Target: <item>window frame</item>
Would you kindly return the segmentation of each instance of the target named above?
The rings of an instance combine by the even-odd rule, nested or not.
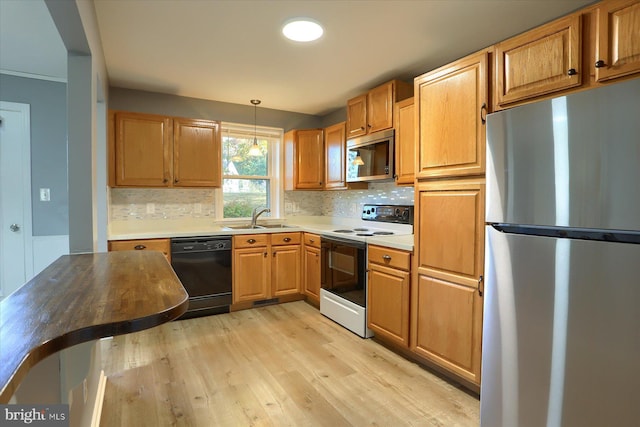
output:
[[[259,138],[266,138],[268,141],[268,146],[267,175],[253,175],[249,176],[243,175],[224,175],[225,168],[221,163],[222,177],[222,186],[215,189],[215,218],[217,222],[234,222],[249,219],[251,217],[224,218],[224,192],[223,188],[225,179],[268,180],[270,200],[268,200],[271,210],[269,218],[276,219],[282,218],[284,211],[284,196],[282,183],[283,165],[282,157],[283,155],[283,141],[284,129],[265,126],[256,126],[252,125],[229,122],[221,122],[221,149],[224,149],[224,137],[230,135],[235,135],[253,138],[256,134]]]

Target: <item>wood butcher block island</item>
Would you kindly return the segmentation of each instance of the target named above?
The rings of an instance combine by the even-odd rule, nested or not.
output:
[[[188,295],[169,264],[161,252],[135,251],[116,252],[62,256],[43,271],[15,292],[0,302],[0,403],[8,403],[20,383],[32,367],[48,356],[72,346],[101,338],[144,330],[172,320],[182,315],[188,309]]]

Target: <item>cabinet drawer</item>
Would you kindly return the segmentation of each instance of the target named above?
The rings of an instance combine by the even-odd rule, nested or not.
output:
[[[237,235],[233,237],[233,245],[234,249],[239,248],[245,248],[263,246],[267,246],[269,234],[250,234],[248,235]]]
[[[289,233],[276,233],[271,235],[271,245],[286,245],[301,244],[301,237],[299,232],[291,232]]]
[[[377,246],[369,245],[368,250],[368,258],[369,262],[387,266],[393,268],[409,271],[410,269],[410,253],[404,251]]]
[[[108,241],[108,250],[111,251],[144,250],[153,250],[162,252],[169,261],[170,259],[170,239],[143,239],[139,240],[126,240]]]
[[[315,247],[316,248],[320,248],[321,246],[321,240],[320,236],[312,233],[305,233],[304,238],[304,244],[307,246]]]

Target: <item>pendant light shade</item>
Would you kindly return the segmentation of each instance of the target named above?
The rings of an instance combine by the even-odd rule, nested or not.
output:
[[[364,162],[361,157],[359,153],[360,152],[356,152],[356,156],[355,158],[352,162],[353,165],[361,166],[364,165]]]
[[[254,106],[254,140],[253,144],[248,153],[248,155],[253,156],[261,156],[262,154],[257,142],[257,106],[262,102],[257,99],[253,99],[250,101]]]

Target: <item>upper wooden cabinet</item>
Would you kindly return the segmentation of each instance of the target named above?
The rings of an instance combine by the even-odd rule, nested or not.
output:
[[[395,177],[397,185],[413,185],[415,177],[415,120],[414,97],[396,103],[394,115],[396,119],[395,124]]]
[[[393,115],[395,102],[410,97],[413,92],[413,88],[411,84],[398,80],[393,80],[377,87],[371,90],[366,94],[360,95],[347,101],[347,112],[346,137],[351,138],[386,129],[391,129],[394,125],[394,120]]]
[[[285,158],[285,190],[301,189],[308,190],[320,190],[324,188],[325,165],[325,158],[323,134],[323,129],[306,129],[304,130],[292,130],[284,134]]]
[[[603,2],[597,9],[597,32],[595,72],[596,81],[602,81],[640,72],[640,0],[614,0]]]
[[[485,119],[488,112],[488,94],[489,82],[488,71],[489,51],[483,51],[415,78],[415,106],[418,110],[417,114],[416,135],[418,139],[416,147],[417,164],[416,177],[422,178],[484,174],[485,168]]]
[[[342,189],[346,188],[346,141],[345,133],[346,127],[345,121],[331,126],[324,129],[324,141],[326,157],[325,158],[326,171],[325,180],[325,189]]]
[[[574,14],[542,26],[528,32],[499,43],[495,47],[495,76],[494,91],[496,105],[502,107],[517,101],[581,85],[583,72],[581,65],[581,15]]]
[[[136,187],[219,187],[221,183],[221,145],[219,123],[214,121],[178,118],[130,112],[109,111],[109,182],[111,186]]]
[[[173,120],[173,185],[183,187],[221,187],[221,147],[219,123],[205,120],[177,119]]]

